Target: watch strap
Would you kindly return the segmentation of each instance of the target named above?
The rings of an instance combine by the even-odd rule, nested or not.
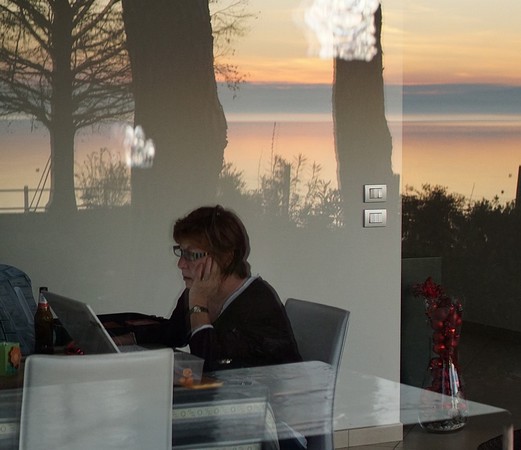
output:
[[[209,313],[209,309],[205,307],[199,305],[195,305],[188,310],[188,314],[190,315],[194,313]]]

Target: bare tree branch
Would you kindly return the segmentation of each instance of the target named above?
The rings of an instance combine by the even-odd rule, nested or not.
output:
[[[127,117],[134,108],[130,88],[131,78],[129,61],[125,45],[125,37],[120,0],[0,0],[0,116],[23,115],[36,119],[49,129],[51,140],[51,207],[54,202],[62,209],[75,209],[74,184],[74,136],[78,129],[109,119]]]
[[[240,84],[245,81],[245,75],[240,72],[237,66],[228,61],[234,56],[234,50],[232,46],[234,39],[245,36],[249,30],[248,22],[257,17],[257,13],[248,12],[248,0],[209,0],[209,4],[211,12],[212,32],[214,40],[214,68],[217,78],[226,82],[229,88],[233,90],[237,90]]]

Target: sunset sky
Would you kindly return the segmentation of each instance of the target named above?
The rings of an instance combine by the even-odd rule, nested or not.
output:
[[[510,201],[515,195],[515,175],[519,161],[519,126],[521,89],[521,34],[518,23],[521,16],[521,0],[503,0],[497,3],[486,0],[382,0],[383,20],[384,77],[387,85],[404,85],[403,116],[404,120],[431,119],[454,120],[479,118],[480,122],[458,126],[448,133],[445,123],[433,128],[405,128],[402,166],[398,131],[393,128],[398,172],[403,167],[402,185],[420,186],[427,181],[476,198],[498,195],[501,200]],[[333,61],[310,54],[306,30],[296,20],[312,0],[249,0],[249,11],[258,11],[257,19],[250,21],[250,32],[232,44],[236,51],[233,61],[251,84],[242,87],[236,100],[230,101],[223,92],[221,100],[229,119],[243,121],[257,119],[252,113],[279,123],[276,150],[291,161],[290,146],[283,133],[290,131],[290,125],[283,122],[296,118],[295,112],[316,113],[331,121],[331,87],[333,79]],[[336,167],[331,131],[325,128],[321,145],[296,140],[297,133],[292,133],[295,146],[304,150],[310,161],[316,160],[323,165],[326,178],[334,179]],[[255,154],[258,161],[269,153],[272,126],[267,126],[261,144],[257,147],[244,143],[239,136],[231,135],[226,157],[233,161],[241,161],[240,168],[248,166],[240,159]],[[402,96],[398,90],[387,89],[394,100],[386,101],[388,120],[398,117],[388,112],[400,111]],[[299,83],[325,84],[321,88],[297,87]],[[518,86],[515,91],[506,88],[501,91],[490,85]],[[257,83],[280,83],[292,86],[261,86]],[[451,85],[423,88],[417,85]],[[255,178],[255,170],[250,170],[250,180]]]
[[[409,121],[403,132],[403,165],[396,164],[397,170],[403,166],[402,184],[419,186],[426,180],[469,195],[491,197],[499,192],[509,201],[514,197],[517,168],[521,160],[521,34],[518,23],[521,16],[521,0],[435,0],[383,0],[383,23],[384,73],[386,85],[386,112],[393,134],[397,161],[401,161],[400,148],[400,124]],[[219,97],[230,124],[225,158],[242,170],[250,187],[257,187],[259,175],[274,151],[290,161],[300,153],[322,165],[324,178],[336,182],[336,169],[332,125],[331,87],[333,79],[333,61],[310,54],[306,30],[298,21],[303,9],[315,0],[249,0],[248,12],[257,12],[257,18],[249,22],[249,33],[231,43],[236,55],[231,60],[246,77],[247,83],[236,93],[220,85]],[[0,128],[0,188],[36,186],[48,156],[48,136],[42,132],[21,133]],[[79,165],[90,152],[106,147],[117,153],[119,142],[110,142],[110,136],[93,133],[77,135],[77,160]],[[445,124],[422,129],[412,121],[425,120],[481,120],[470,129],[467,123],[448,134]],[[450,84],[450,86],[413,86],[426,84]],[[482,84],[516,86],[512,89]],[[224,5],[234,0],[218,0]],[[480,155],[469,159],[469,154]],[[466,178],[461,176],[463,166]]]
[[[383,39],[386,83],[420,84],[441,83],[493,83],[521,85],[521,33],[518,28],[521,15],[521,2],[517,0],[503,0],[499,2],[480,0],[382,0],[384,22]],[[332,61],[309,55],[305,29],[297,24],[299,12],[314,0],[249,0],[250,11],[259,11],[257,19],[250,21],[250,33],[233,44],[237,52],[233,60],[252,82],[321,83],[332,83]]]

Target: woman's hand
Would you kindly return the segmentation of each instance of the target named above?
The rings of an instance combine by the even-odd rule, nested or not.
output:
[[[211,308],[212,301],[218,293],[221,282],[221,277],[219,268],[211,256],[207,256],[201,260],[195,270],[195,275],[192,286],[189,293],[189,307],[196,305]]]

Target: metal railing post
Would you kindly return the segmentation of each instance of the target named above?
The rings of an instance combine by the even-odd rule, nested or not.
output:
[[[24,185],[24,213],[29,213],[29,189],[27,185]]]

